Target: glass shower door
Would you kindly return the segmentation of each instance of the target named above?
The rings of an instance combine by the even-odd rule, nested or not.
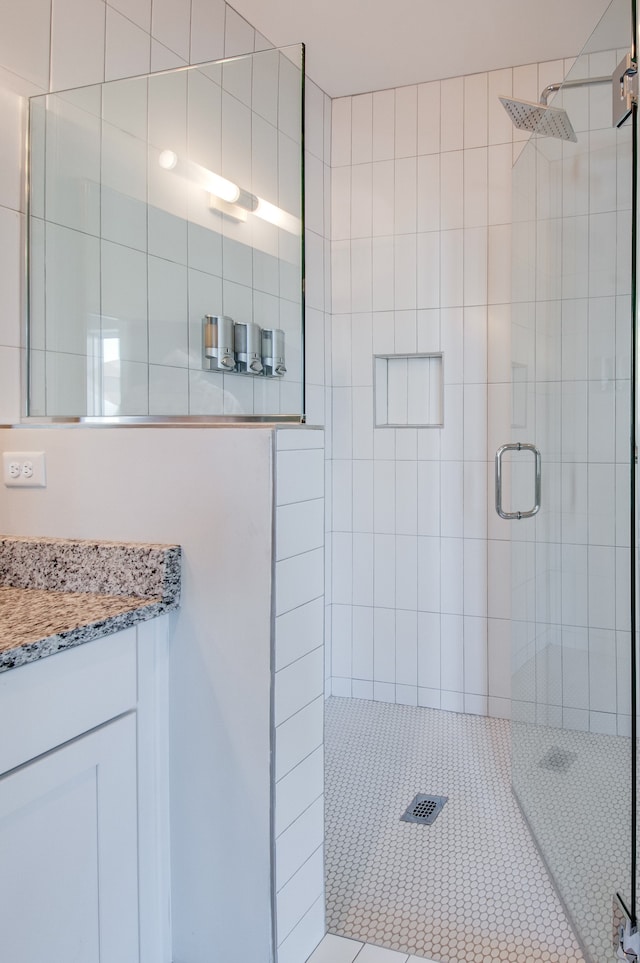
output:
[[[512,414],[510,446],[502,455],[502,510],[523,515],[504,522],[511,542],[512,601],[513,787],[580,941],[587,961],[609,963],[617,958],[612,939],[612,898],[618,892],[633,915],[635,891],[632,711],[631,466],[632,406],[632,118],[619,128],[612,126],[612,84],[581,81],[611,75],[632,44],[631,9],[628,0],[614,0],[566,79],[574,82],[559,91],[552,106],[565,109],[575,132],[576,142],[533,133],[514,166],[512,356]],[[536,492],[537,452],[541,463],[540,509]]]

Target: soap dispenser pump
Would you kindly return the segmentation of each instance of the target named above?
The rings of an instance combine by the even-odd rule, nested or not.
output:
[[[236,364],[234,353],[234,324],[233,319],[223,316],[205,315],[203,321],[204,358],[203,367],[208,370],[231,371],[235,370]]]
[[[287,370],[285,364],[285,340],[284,331],[280,329],[270,328],[266,328],[262,330],[262,358],[265,374],[269,376],[283,377]]]
[[[261,357],[261,328],[253,322],[236,322],[235,327],[234,342],[238,371],[259,375],[263,369]]]

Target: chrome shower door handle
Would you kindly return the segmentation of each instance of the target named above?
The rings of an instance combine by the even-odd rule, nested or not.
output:
[[[514,443],[502,445],[497,451],[495,457],[495,505],[497,513],[501,518],[509,520],[518,520],[532,517],[539,512],[541,505],[541,452],[531,443]],[[527,511],[505,512],[502,507],[502,457],[506,451],[530,451],[534,454],[535,462],[535,492],[534,496],[535,502],[533,508]]]

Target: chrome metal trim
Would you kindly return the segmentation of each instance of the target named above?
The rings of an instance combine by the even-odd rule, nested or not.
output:
[[[505,520],[519,520],[532,517],[539,512],[541,505],[541,455],[537,447],[530,443],[523,443],[518,442],[503,445],[497,449],[495,457],[495,506],[497,514]],[[506,451],[524,451],[532,451],[535,459],[535,484],[534,505],[532,509],[525,511],[505,512],[502,507],[502,457]]]
[[[618,65],[612,75],[612,126],[618,128],[627,120],[631,113],[633,106],[638,100],[638,65],[628,52]]]
[[[183,427],[259,427],[284,425],[288,426],[321,427],[306,424],[305,415],[248,415],[244,416],[220,415],[148,416],[127,416],[39,417],[35,416],[16,423],[1,424],[1,428],[20,428],[33,429],[54,427],[58,428],[81,427],[143,427],[150,428]]]
[[[600,76],[596,77],[568,80],[549,84],[545,87],[540,96],[540,103],[546,106],[550,95],[560,90],[585,87],[594,85],[598,85],[612,82],[612,76]]]

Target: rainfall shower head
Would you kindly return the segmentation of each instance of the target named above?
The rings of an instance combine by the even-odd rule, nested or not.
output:
[[[562,109],[547,106],[541,103],[536,103],[504,97],[499,97],[500,101],[509,115],[512,121],[517,128],[537,133],[543,136],[549,136],[570,141],[577,142],[577,138],[566,111]]]
[[[566,111],[561,108],[550,107],[547,103],[549,96],[562,89],[579,88],[611,83],[613,78],[609,76],[567,80],[561,83],[554,83],[547,85],[540,95],[540,101],[536,103],[502,96],[498,98],[517,128],[568,141],[577,142],[577,138]]]

